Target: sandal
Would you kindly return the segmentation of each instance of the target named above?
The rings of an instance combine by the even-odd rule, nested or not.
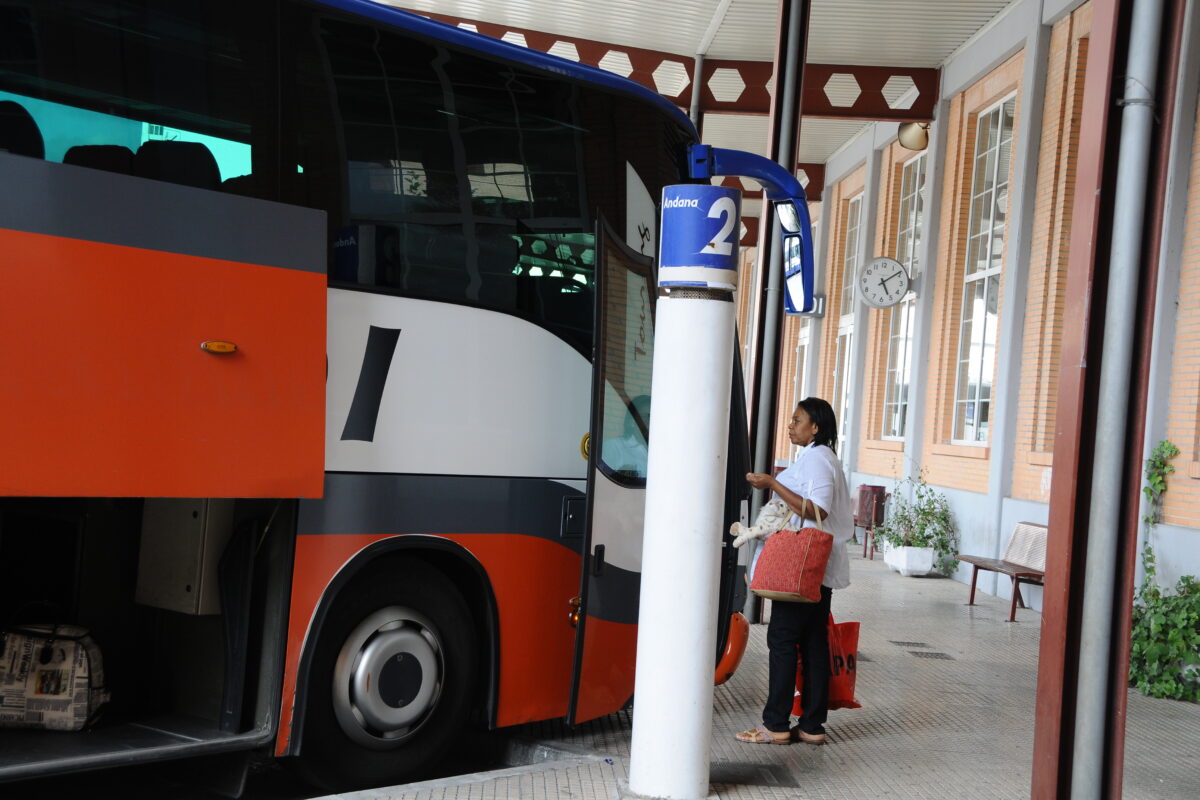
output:
[[[822,733],[818,734],[811,733],[804,731],[798,726],[791,729],[790,734],[793,740],[796,741],[819,746],[824,744],[826,740],[826,734]]]
[[[774,732],[760,724],[755,728],[738,733],[734,736],[738,741],[746,743],[760,743],[780,745],[789,745],[792,740],[790,732]]]

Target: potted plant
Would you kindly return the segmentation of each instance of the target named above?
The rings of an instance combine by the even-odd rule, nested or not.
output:
[[[905,576],[924,575],[935,571],[947,574],[957,568],[958,536],[946,496],[926,483],[922,474],[915,479],[907,478],[899,483],[889,499],[884,522],[875,529],[875,539],[887,544],[884,560],[889,567]]]

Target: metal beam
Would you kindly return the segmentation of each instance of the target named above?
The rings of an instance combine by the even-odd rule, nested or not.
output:
[[[939,69],[922,68],[850,65],[805,64],[802,90],[804,117],[813,118],[914,121],[928,122],[933,120],[933,109],[937,99],[940,76]],[[770,93],[767,87],[772,75],[772,64],[765,62],[735,61],[708,59],[703,70],[705,84],[701,104],[702,111],[730,111],[744,113],[766,113],[770,107]],[[723,94],[720,100],[713,89],[713,77],[719,71],[736,73],[746,87],[734,100]],[[829,94],[829,82],[850,84],[851,79],[858,88],[858,96],[835,105]]]
[[[807,183],[802,180],[807,198],[810,202],[816,202],[821,200],[825,186],[826,165],[822,163],[797,163],[795,171],[804,173]]]
[[[939,73],[938,69],[847,65],[809,64],[805,70],[803,105],[806,117],[826,117],[846,119],[913,121],[925,122],[932,121],[939,85]],[[848,76],[853,78],[860,90],[858,97],[849,105],[835,106],[829,96],[827,86],[837,76]],[[915,89],[917,95],[906,108],[895,107],[902,96]],[[897,87],[893,92],[884,92],[889,83]],[[890,103],[887,98],[888,93],[897,99]]]

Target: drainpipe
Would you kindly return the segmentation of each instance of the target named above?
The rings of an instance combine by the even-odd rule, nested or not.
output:
[[[1151,137],[1154,126],[1154,93],[1162,9],[1161,0],[1134,0],[1123,98],[1118,103],[1123,106],[1115,196],[1121,205],[1120,213],[1114,215],[1108,278],[1091,489],[1083,599],[1071,789],[1071,800],[1095,800],[1100,798],[1104,782],[1105,732],[1111,724],[1107,700],[1115,586],[1114,566],[1118,560],[1118,537],[1127,441],[1122,432],[1127,429],[1133,343],[1137,320],[1137,297]]]
[[[780,346],[780,319],[782,315],[782,256],[778,223],[765,204],[762,223],[765,233],[760,239],[759,270],[766,260],[764,307],[759,345],[754,416],[753,471],[772,475],[774,421],[777,372]],[[773,108],[773,158],[790,172],[795,172],[800,113],[800,101],[808,28],[809,0],[784,0],[786,12],[785,50],[778,56],[776,71],[784,79],[775,81],[778,99]],[[750,499],[749,520],[754,520],[765,501],[765,490],[754,490]],[[744,611],[751,622],[759,621],[759,603],[754,595],[748,593]],[[753,553],[749,547],[747,552],[748,564],[752,563]]]
[[[692,78],[692,91],[689,116],[699,135],[701,132],[701,121],[700,107],[703,84],[703,71],[704,57],[703,53],[696,53],[695,58],[694,70]]]

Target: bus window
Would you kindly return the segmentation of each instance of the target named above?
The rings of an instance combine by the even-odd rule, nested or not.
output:
[[[143,162],[154,147],[142,150],[142,145],[151,142],[182,142],[202,145],[212,157],[218,171],[217,180],[227,180],[251,173],[251,148],[248,144],[179,128],[87,110],[68,105],[0,91],[0,101],[15,102],[28,112],[42,133],[47,160],[152,177],[148,168],[137,170],[137,153],[143,153]],[[114,154],[115,148],[129,153],[126,164]]]
[[[295,31],[319,31],[310,43],[298,42],[296,87],[326,81],[330,106],[297,113],[299,162],[320,163],[306,154],[318,149],[333,153],[344,166],[344,176],[311,176],[323,198],[311,193],[309,202],[329,210],[332,242],[331,284],[479,306],[522,316],[550,330],[590,356],[594,277],[592,229],[581,168],[583,141],[575,107],[577,90],[570,84],[389,31],[324,15],[314,25],[296,24]]]
[[[59,3],[15,3],[0,18],[18,30],[38,31],[26,44],[24,58],[7,61],[0,73],[0,101],[16,102],[33,117],[45,142],[45,159],[206,188],[223,189],[275,199],[265,180],[256,190],[246,180],[257,168],[256,161],[269,162],[273,155],[254,153],[253,145],[267,80],[261,48],[252,39],[253,24],[238,28],[233,16],[250,13],[229,3],[189,1],[167,4],[138,0],[75,0]]]

